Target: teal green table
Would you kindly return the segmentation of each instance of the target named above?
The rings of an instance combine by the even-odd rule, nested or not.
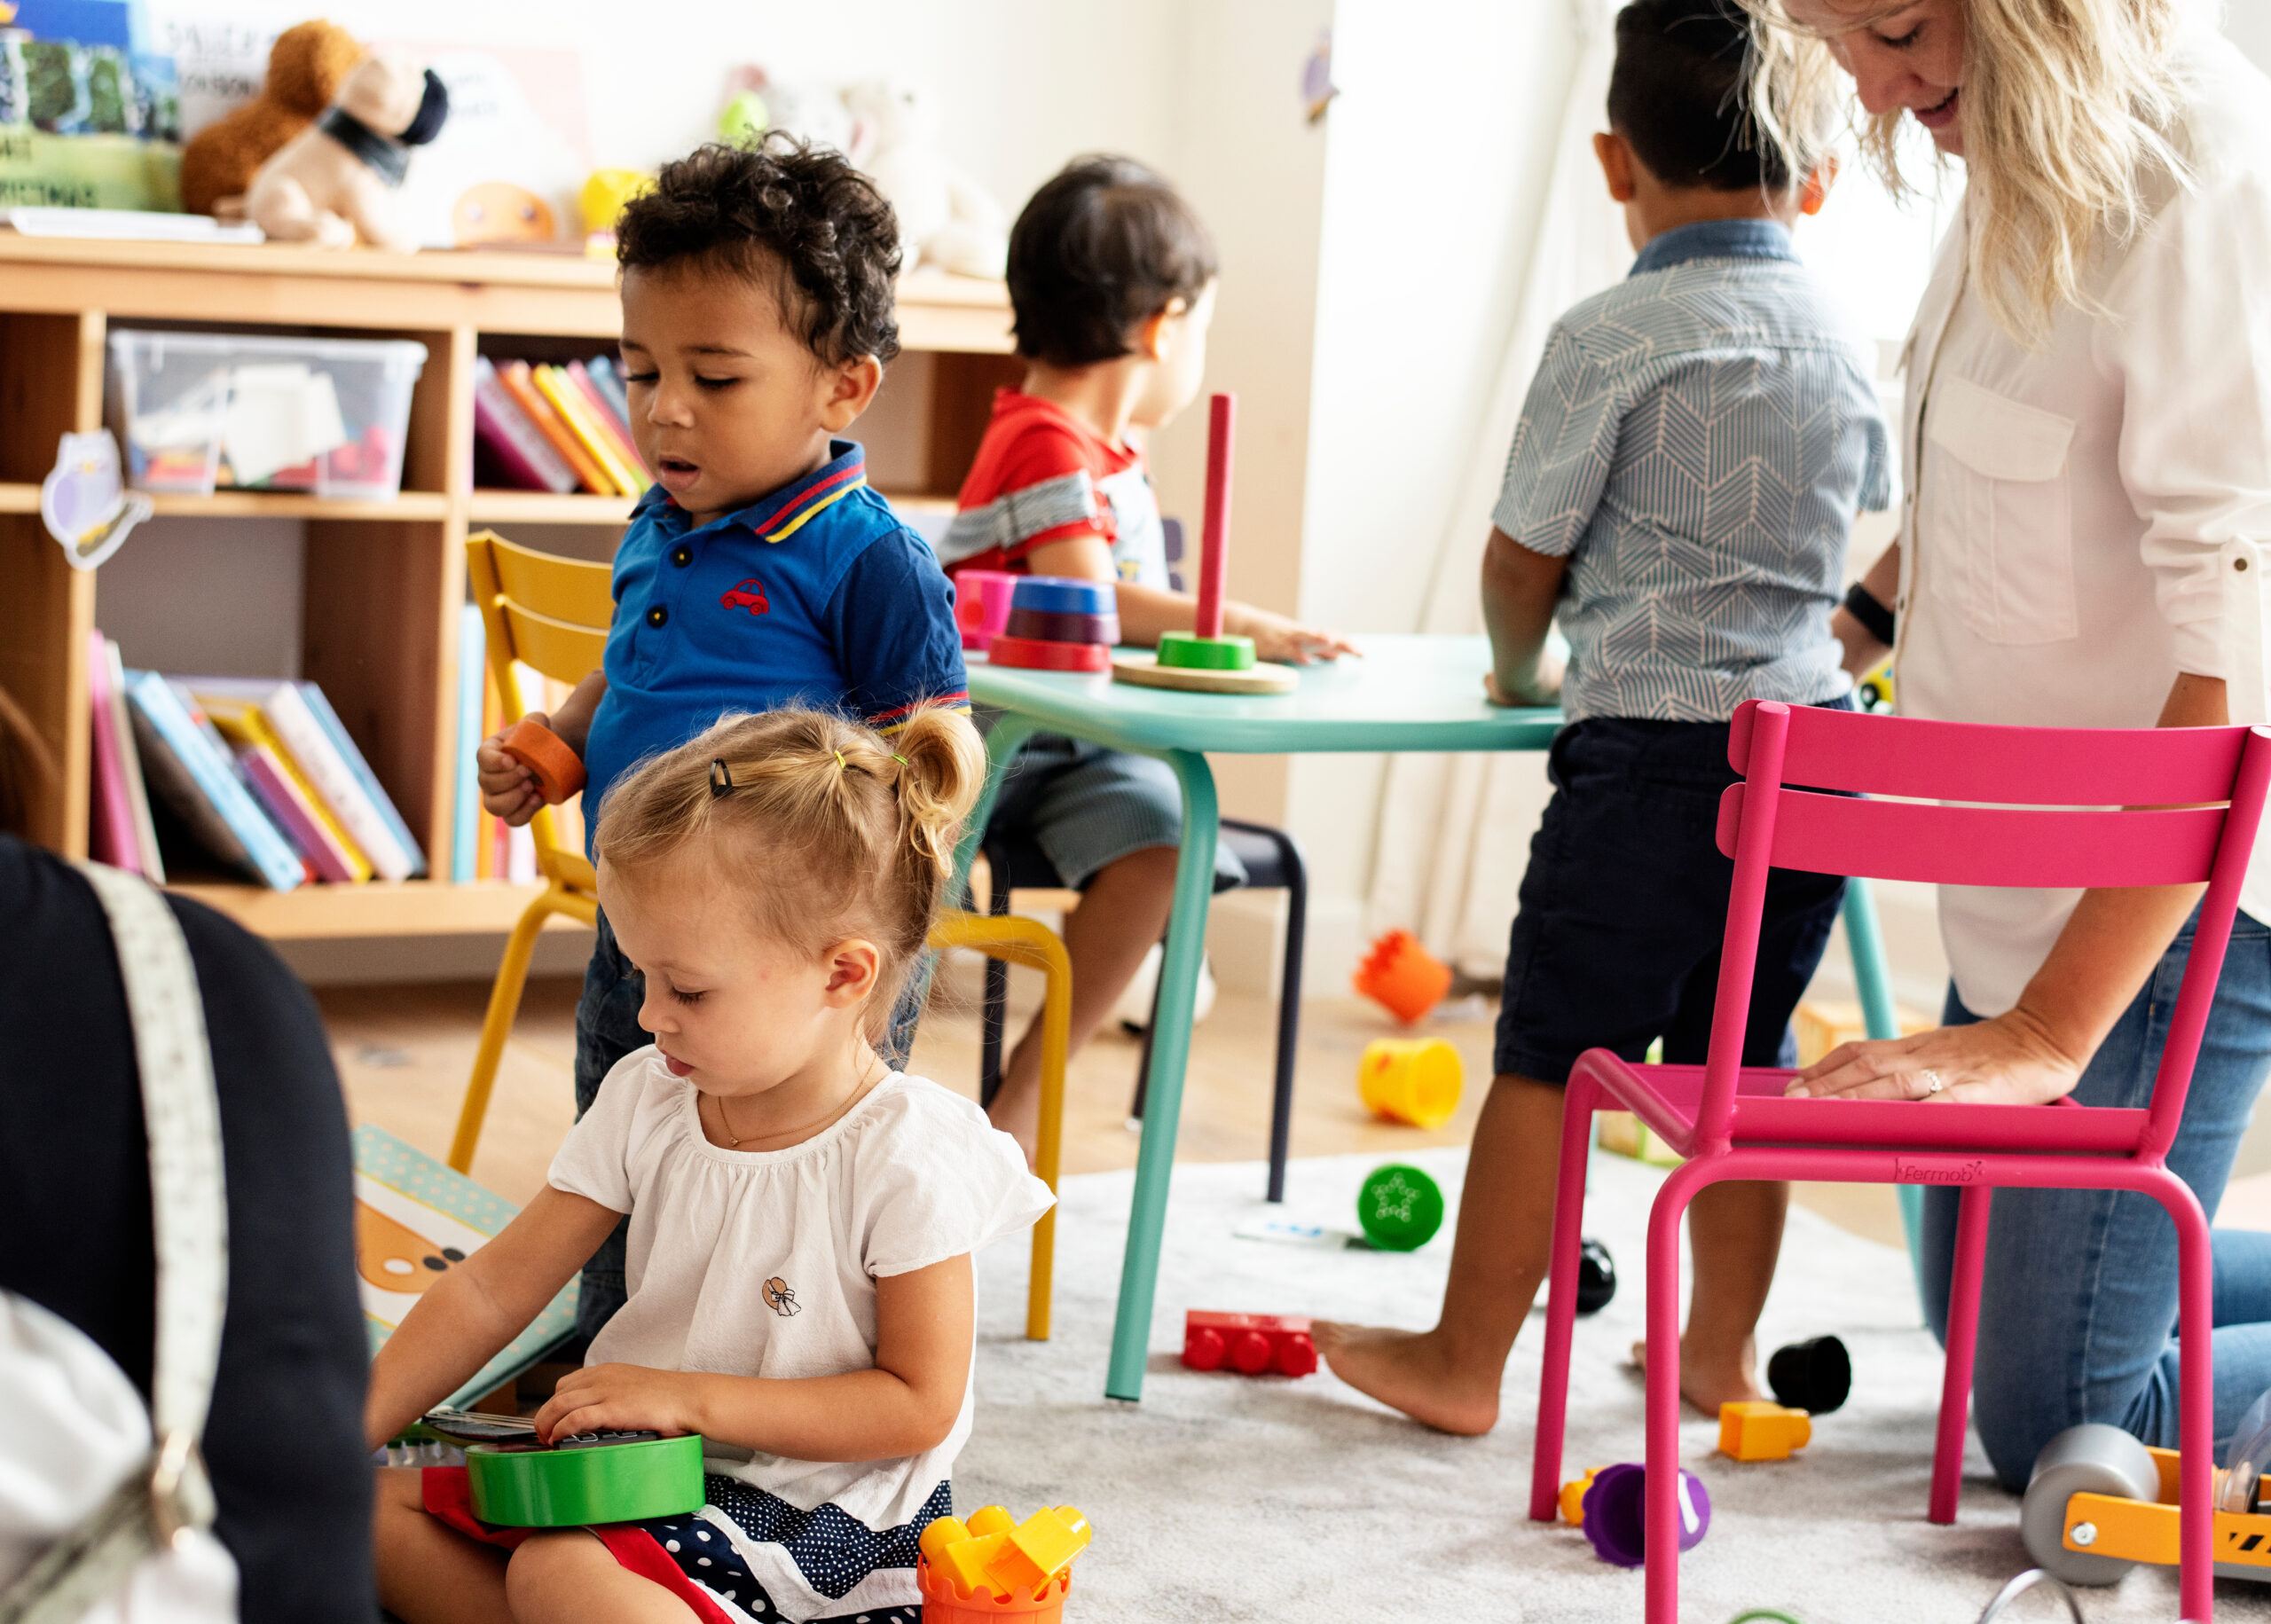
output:
[[[1027,737],[1044,730],[1162,758],[1175,770],[1181,787],[1183,820],[1175,889],[1163,958],[1143,1128],[1106,1386],[1107,1396],[1133,1401],[1141,1399],[1159,1259],[1214,870],[1220,810],[1206,752],[1245,753],[1544,750],[1562,723],[1555,709],[1495,709],[1483,699],[1482,679],[1490,661],[1483,637],[1364,636],[1364,657],[1307,667],[1291,694],[1251,698],[1150,689],[1097,676],[992,667],[975,656],[968,668],[971,700],[1002,712],[988,734],[988,779],[958,852],[954,895],[961,894],[1004,771]],[[1881,953],[1873,953],[1863,999],[1873,1018],[1882,1000]]]

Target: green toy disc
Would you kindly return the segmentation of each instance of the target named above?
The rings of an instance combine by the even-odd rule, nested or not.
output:
[[[1161,634],[1157,647],[1159,664],[1185,669],[1242,671],[1253,668],[1257,661],[1253,639],[1237,636],[1203,638],[1189,632],[1169,632]]]
[[[474,1516],[484,1522],[501,1526],[552,1527],[622,1522],[690,1512],[703,1504],[703,1440],[698,1434],[585,1447],[552,1448],[532,1443],[473,1443],[465,1448]]]
[[[1439,1186],[1426,1173],[1408,1164],[1386,1164],[1365,1178],[1357,1201],[1359,1224],[1372,1244],[1383,1250],[1408,1251],[1424,1245],[1440,1228],[1444,1214],[1444,1200]]]

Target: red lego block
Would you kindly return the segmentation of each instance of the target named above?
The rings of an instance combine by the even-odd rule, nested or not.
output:
[[[1318,1363],[1308,1317],[1263,1315],[1187,1310],[1185,1341],[1181,1361],[1187,1368],[1208,1372],[1226,1366],[1250,1376],[1273,1372],[1298,1378],[1316,1371]]]

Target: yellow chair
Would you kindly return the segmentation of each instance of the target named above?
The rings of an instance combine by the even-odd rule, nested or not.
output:
[[[601,665],[612,607],[609,566],[542,554],[483,530],[467,540],[468,580],[486,628],[488,656],[508,726],[524,714],[512,668],[516,662],[562,682],[576,683]],[[538,872],[546,883],[514,926],[494,986],[448,1161],[457,1172],[469,1173],[507,1038],[520,1003],[537,937],[549,914],[561,912],[592,925],[598,916],[594,870],[584,854],[562,845],[552,810],[546,806],[531,821]],[[1042,1034],[1041,1097],[1037,1148],[1038,1173],[1054,1193],[1058,1181],[1064,1088],[1069,1044],[1072,969],[1061,939],[1037,922],[1017,916],[990,917],[954,910],[942,914],[929,935],[931,948],[968,947],[991,957],[1042,970],[1046,979]],[[1054,1207],[1033,1228],[1027,1338],[1046,1341],[1051,1326]]]
[[[613,608],[610,566],[538,553],[484,530],[467,537],[468,579],[485,626],[488,660],[508,726],[525,714],[512,667],[521,663],[555,680],[573,684],[600,667]],[[562,845],[553,810],[545,806],[530,822],[538,871],[546,884],[518,920],[510,936],[492,991],[473,1070],[447,1162],[460,1173],[470,1169],[504,1047],[518,1008],[538,936],[550,914],[564,914],[588,925],[596,923],[598,906],[593,867],[582,852]]]

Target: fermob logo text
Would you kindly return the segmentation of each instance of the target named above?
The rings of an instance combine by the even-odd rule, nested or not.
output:
[[[1933,1185],[1967,1185],[1978,1182],[1984,1175],[1984,1161],[1980,1158],[1921,1158],[1896,1156],[1894,1159],[1896,1182]]]

